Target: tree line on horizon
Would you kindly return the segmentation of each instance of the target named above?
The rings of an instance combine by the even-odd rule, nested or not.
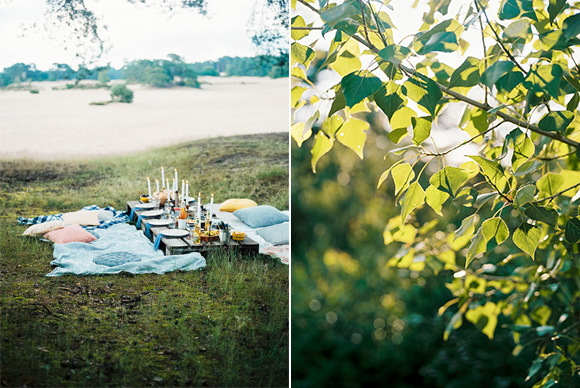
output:
[[[179,55],[169,54],[168,59],[136,60],[127,63],[120,69],[108,66],[97,66],[90,69],[80,64],[75,71],[70,65],[63,63],[56,63],[48,70],[39,70],[34,63],[17,63],[9,67],[4,68],[0,75],[0,87],[32,81],[56,81],[71,80],[77,84],[82,80],[98,80],[103,83],[113,80],[121,79],[134,83],[141,83],[156,87],[184,86],[199,87],[198,76],[252,76],[278,78],[288,76],[288,55],[262,55],[251,57],[233,57],[225,56],[215,60],[191,63],[187,63]]]

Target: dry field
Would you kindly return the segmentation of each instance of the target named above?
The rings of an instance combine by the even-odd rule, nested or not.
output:
[[[89,105],[89,103],[110,100],[109,91],[104,89],[87,89],[53,90],[53,87],[64,86],[63,82],[43,82],[32,85],[41,92],[33,95],[27,91],[0,91],[0,159],[21,158],[42,159],[63,159],[115,155],[140,151],[198,139],[225,136],[289,131],[289,87],[287,78],[276,79],[247,77],[200,77],[200,81],[204,83],[201,89],[183,88],[158,89],[135,85],[128,86],[136,93],[132,104],[119,103],[102,106]]]

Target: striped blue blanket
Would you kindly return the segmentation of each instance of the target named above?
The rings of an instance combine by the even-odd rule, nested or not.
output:
[[[89,205],[91,206],[86,206],[81,210],[105,210],[109,211],[113,213],[113,218],[109,220],[99,222],[101,224],[97,226],[81,226],[87,230],[102,229],[110,228],[110,226],[121,223],[125,223],[129,221],[129,217],[125,211],[116,211],[113,207],[109,206],[102,209],[96,205]],[[60,220],[61,221],[63,220],[62,213],[58,214],[41,216],[30,218],[18,217],[18,223],[22,225],[27,225],[38,224],[50,221]]]

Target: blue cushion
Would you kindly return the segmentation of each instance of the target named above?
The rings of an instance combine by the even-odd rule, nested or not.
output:
[[[253,228],[258,228],[277,224],[289,221],[289,216],[283,213],[274,207],[267,205],[260,205],[236,210],[233,214],[246,224]]]
[[[287,222],[286,222],[266,227],[260,228],[256,230],[256,234],[263,238],[265,240],[273,245],[284,245],[289,243],[289,223]]]

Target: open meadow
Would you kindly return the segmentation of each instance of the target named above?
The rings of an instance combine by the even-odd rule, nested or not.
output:
[[[240,118],[245,105],[256,104],[255,97],[244,99],[234,109],[224,100],[218,110],[216,102],[228,94],[226,84],[200,90],[156,90],[136,89],[135,103],[88,106],[89,102],[108,98],[104,90],[41,91],[37,96],[26,92],[0,92],[0,103],[3,122],[22,123],[39,118],[28,117],[24,111],[13,112],[5,105],[9,94],[47,104],[57,110],[57,104],[49,98],[51,94],[68,95],[64,110],[70,114],[69,121],[59,123],[57,116],[46,122],[45,133],[34,136],[19,127],[10,127],[20,135],[3,132],[0,184],[0,220],[1,386],[79,386],[283,386],[288,384],[289,328],[289,268],[276,259],[262,255],[242,258],[235,254],[216,254],[207,256],[207,267],[197,271],[165,274],[45,277],[51,270],[52,244],[20,235],[27,228],[16,223],[17,218],[79,210],[86,205],[111,206],[123,211],[127,201],[146,191],[146,176],[156,174],[161,165],[169,171],[176,167],[182,176],[189,177],[192,191],[213,192],[218,203],[228,198],[251,198],[260,203],[288,210],[289,202],[288,134],[286,127],[273,128],[268,122],[268,115],[281,115],[266,108],[264,117]],[[139,142],[142,151],[120,156],[74,159],[75,152],[58,154],[65,160],[53,161],[12,158],[24,142],[34,142],[39,146],[36,158],[55,152],[65,140],[67,149],[75,142],[84,142],[85,156],[125,152]],[[237,122],[236,133],[244,126],[263,132],[284,131],[275,133],[222,137]],[[203,93],[208,107],[202,115],[186,108],[203,102],[186,97]],[[154,150],[150,148],[178,141],[186,133],[212,138],[185,142]],[[252,90],[251,95],[260,95],[264,104],[284,110],[286,105]],[[77,110],[91,111],[92,120],[80,121]],[[58,127],[68,128],[69,140]],[[160,109],[162,102],[176,107]],[[243,89],[261,85],[237,85]],[[79,129],[73,137],[69,129]],[[285,93],[286,87],[276,87]]]
[[[131,104],[118,103],[101,106],[89,104],[110,100],[110,91],[106,89],[73,89],[63,90],[70,81],[50,82],[32,82],[31,87],[38,90],[39,94],[33,94],[26,90],[0,90],[0,158],[28,158],[41,159],[70,158],[117,155],[176,144],[184,141],[225,136],[278,132],[288,132],[288,78],[273,79],[262,77],[199,77],[201,89],[183,87],[155,88],[130,83],[129,88],[134,91],[134,100]],[[88,85],[96,81],[82,81],[80,85]]]

